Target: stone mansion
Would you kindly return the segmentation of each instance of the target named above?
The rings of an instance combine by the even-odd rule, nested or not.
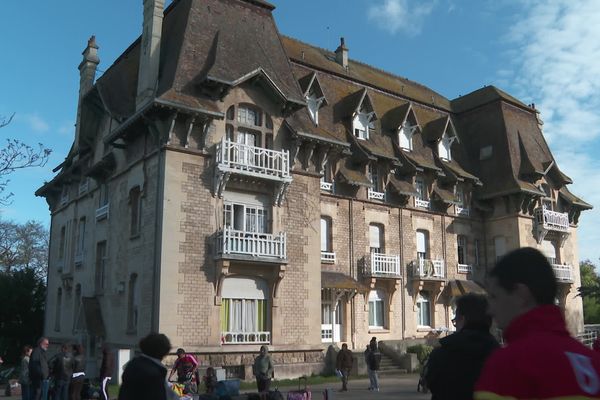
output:
[[[454,299],[462,293],[484,291],[486,273],[505,252],[524,246],[538,247],[551,261],[561,290],[558,299],[573,334],[583,329],[582,302],[575,289],[580,285],[577,233],[579,213],[592,207],[567,189],[572,180],[559,168],[544,138],[539,111],[491,85],[451,101],[422,85],[351,59],[343,39],[334,52],[279,34],[272,12],[275,7],[263,0],[175,0],[165,9],[163,0],[143,0],[143,32],[97,80],[98,47],[93,36],[83,52],[75,139],[55,177],[35,192],[46,199],[52,214],[45,333],[53,342],[83,340],[92,369],[102,342],[119,349],[121,364],[145,334],[156,330],[169,336],[173,344],[197,355],[203,364],[225,368],[229,376],[251,377],[249,367],[261,344],[268,344],[280,379],[320,370],[326,346],[346,342],[350,348],[361,352],[372,336],[384,341],[416,339],[452,328]]]

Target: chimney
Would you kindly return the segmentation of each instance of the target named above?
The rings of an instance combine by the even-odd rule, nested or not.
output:
[[[81,106],[81,102],[84,96],[93,86],[97,67],[100,62],[97,52],[99,47],[97,46],[95,36],[91,36],[88,41],[86,49],[82,53],[83,59],[78,68],[80,72],[80,80],[79,97],[77,111],[74,147],[76,154],[78,150],[80,132]]]
[[[153,99],[155,94],[158,80],[160,55],[160,47],[165,0],[143,0],[143,28],[141,42],[140,57],[138,75],[138,83],[136,103],[136,110],[142,108],[145,104]]]
[[[344,69],[348,69],[348,49],[345,45],[345,41],[343,37],[341,37],[340,40],[340,46],[335,50],[336,60],[337,63],[344,67]]]

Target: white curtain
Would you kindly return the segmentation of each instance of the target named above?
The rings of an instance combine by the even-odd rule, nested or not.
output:
[[[245,300],[245,306],[244,304],[245,311],[244,332],[255,332],[256,330],[257,313],[256,306],[256,300]]]

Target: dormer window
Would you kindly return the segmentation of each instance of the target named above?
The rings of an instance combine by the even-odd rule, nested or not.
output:
[[[451,156],[451,147],[453,140],[454,142],[454,137],[450,137],[447,133],[444,133],[438,144],[438,154],[440,158],[446,160],[450,161],[452,159]]]
[[[398,130],[398,139],[399,145],[401,149],[410,151],[413,149],[412,142],[412,137],[417,126],[411,126],[410,122],[405,121]]]
[[[353,131],[355,136],[359,139],[365,140],[369,138],[369,130],[374,129],[374,125],[372,121],[374,114],[373,112],[368,113],[363,111],[359,111],[355,116],[353,120]]]

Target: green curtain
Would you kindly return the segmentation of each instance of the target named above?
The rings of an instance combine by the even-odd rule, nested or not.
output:
[[[267,331],[267,304],[266,300],[257,300],[257,313],[258,317],[257,326],[258,331]]]
[[[221,304],[221,331],[223,332],[227,332],[229,327],[230,315],[230,308],[231,300],[229,299],[222,299]]]

